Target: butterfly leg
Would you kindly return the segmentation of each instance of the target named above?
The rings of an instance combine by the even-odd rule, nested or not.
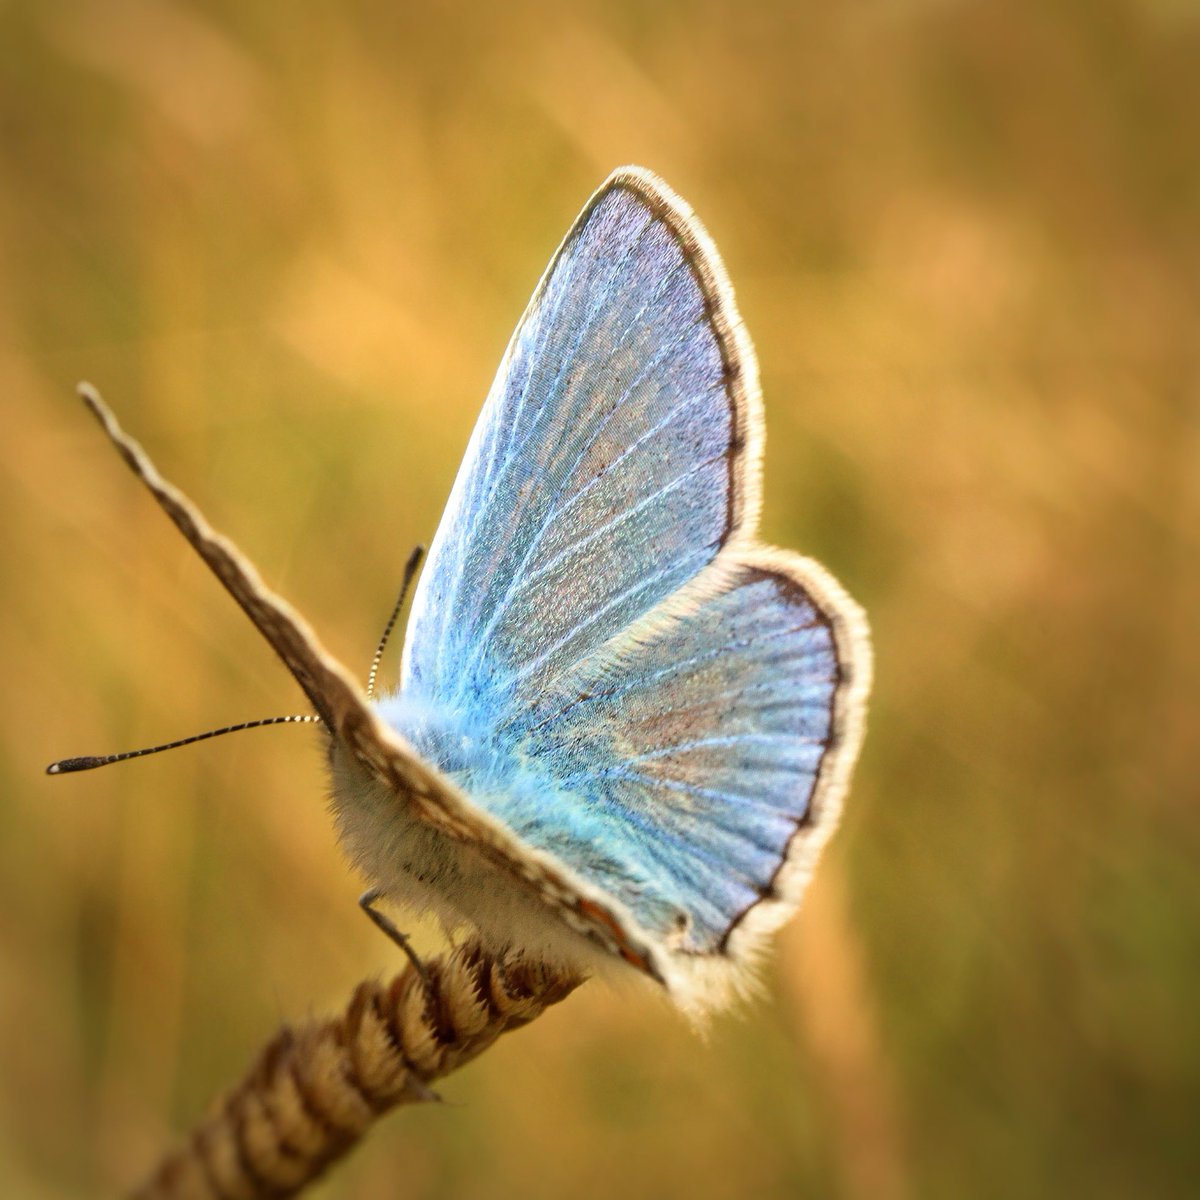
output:
[[[381,888],[372,888],[362,894],[358,901],[360,907],[377,927],[404,952],[428,991],[430,986],[430,979],[423,963],[412,947],[408,936],[401,932],[389,917],[373,906],[385,895]]]

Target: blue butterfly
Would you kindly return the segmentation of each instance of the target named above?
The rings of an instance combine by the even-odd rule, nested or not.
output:
[[[334,804],[340,839],[381,896],[436,913],[449,929],[470,925],[495,949],[515,948],[582,971],[621,961],[660,981],[690,1011],[714,1010],[744,988],[764,938],[793,912],[837,817],[861,739],[872,659],[864,614],[820,564],[758,542],[763,423],[755,357],[715,247],[686,204],[646,169],[618,169],[591,198],[551,262],[514,334],[481,414],[416,590],[395,693],[373,701],[232,544],[213,531],[192,503],[163,479],[90,388],[83,394],[127,459],[294,673],[329,732]]]

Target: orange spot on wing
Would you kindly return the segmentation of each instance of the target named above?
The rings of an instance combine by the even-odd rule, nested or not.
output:
[[[613,916],[605,908],[593,901],[581,897],[577,902],[578,910],[585,916],[606,928],[613,936],[620,954],[627,961],[647,974],[655,975],[647,955],[631,946],[624,932]]]

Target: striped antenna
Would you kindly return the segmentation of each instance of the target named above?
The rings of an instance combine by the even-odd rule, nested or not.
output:
[[[401,589],[398,598],[387,622],[371,664],[367,680],[366,693],[368,700],[373,698],[378,669],[389,639],[397,621],[414,577],[424,554],[424,545],[418,544],[413,550],[405,566]]]
[[[314,715],[290,715],[257,719],[201,733],[168,743],[151,747],[102,756],[85,756],[69,758],[52,763],[45,769],[48,775],[57,775],[85,771],[144,756],[158,753],[227,734],[264,726],[292,723],[316,723],[321,719]]]

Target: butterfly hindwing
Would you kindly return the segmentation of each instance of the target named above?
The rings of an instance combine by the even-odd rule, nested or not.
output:
[[[580,806],[591,814],[590,835],[621,868],[602,881],[653,936],[683,955],[725,955],[752,909],[787,903],[795,889],[785,865],[804,857],[806,867],[836,821],[845,764],[855,756],[860,729],[858,714],[869,678],[869,662],[857,649],[863,626],[857,608],[817,564],[780,551],[761,549],[723,558],[700,578],[564,675],[512,729],[523,754],[546,764],[561,802],[543,815],[557,827],[572,824],[560,806]],[[536,829],[520,831],[536,845],[547,834]],[[580,845],[574,854],[586,863],[589,851]]]

